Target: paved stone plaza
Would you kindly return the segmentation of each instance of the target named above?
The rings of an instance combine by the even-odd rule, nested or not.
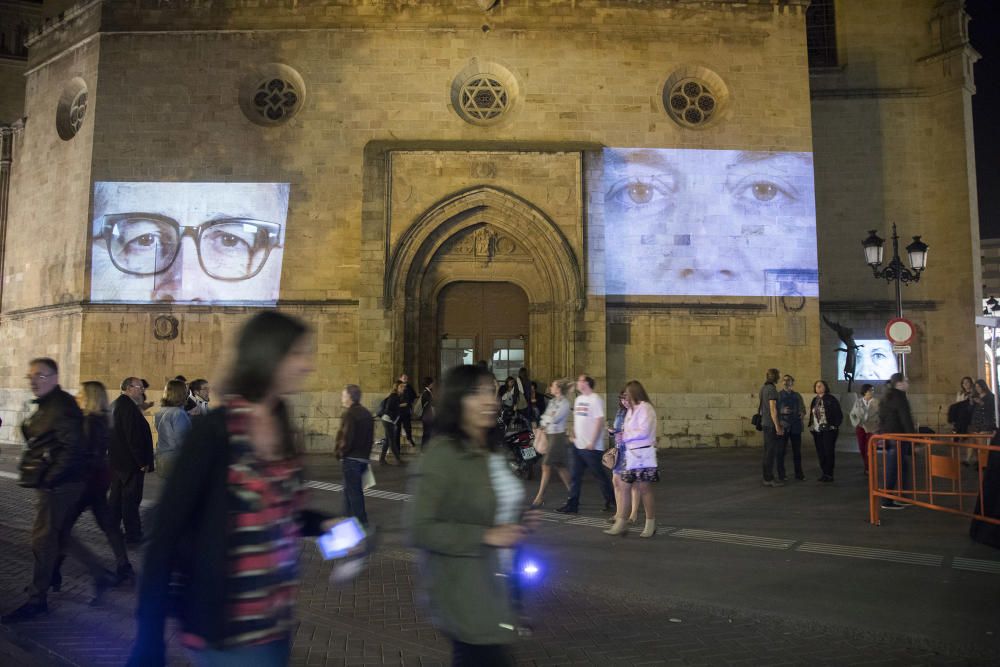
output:
[[[546,567],[546,585],[529,596],[536,637],[516,647],[520,665],[639,664],[714,665],[994,665],[1000,642],[995,620],[1000,583],[1000,553],[968,540],[965,521],[912,508],[885,516],[881,527],[867,525],[865,487],[857,457],[842,451],[837,484],[820,486],[811,480],[775,490],[758,487],[756,450],[706,450],[662,453],[658,505],[663,526],[654,540],[609,538],[600,533],[604,516],[598,510],[596,488],[587,483],[580,517],[564,517],[549,510],[532,546]],[[293,653],[294,665],[447,664],[448,643],[433,629],[414,598],[415,566],[403,543],[400,515],[407,497],[401,469],[377,469],[378,485],[369,499],[369,513],[382,529],[382,550],[354,586],[337,587],[327,583],[329,568],[308,544],[304,553],[304,577]],[[90,585],[82,569],[71,561],[63,593],[50,595],[51,613],[42,620],[0,629],[0,659],[6,664],[121,665],[133,634],[133,593],[115,590],[102,608],[89,608]],[[29,533],[33,495],[15,484],[9,450],[0,461],[0,594],[4,607],[16,605],[30,569]],[[336,462],[324,456],[310,461],[314,505],[334,511],[341,503]],[[107,550],[91,519],[83,519],[76,530],[97,548]],[[172,664],[187,664],[175,641],[171,643]],[[159,480],[151,478],[145,497],[154,499]],[[559,499],[553,492],[545,507],[554,507]]]

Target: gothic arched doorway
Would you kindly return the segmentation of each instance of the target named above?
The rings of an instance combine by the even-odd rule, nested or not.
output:
[[[437,307],[438,377],[443,376],[446,370],[455,365],[486,360],[500,382],[509,375],[516,375],[519,368],[528,364],[529,306],[528,297],[522,289],[509,282],[462,282],[449,283],[439,294]]]
[[[579,263],[562,231],[536,207],[512,194],[489,188],[479,188],[453,195],[425,212],[399,240],[388,264],[385,303],[393,312],[393,338],[397,343],[394,367],[406,369],[413,375],[441,377],[441,336],[451,332],[438,330],[440,297],[453,283],[506,284],[521,295],[510,303],[527,301],[527,331],[498,332],[524,335],[524,353],[534,376],[546,378],[570,372],[575,363],[577,328],[582,325],[578,318],[586,297]],[[490,358],[494,341],[484,342],[473,353]]]

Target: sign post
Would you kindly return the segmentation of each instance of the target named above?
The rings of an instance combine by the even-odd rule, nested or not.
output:
[[[914,324],[906,318],[900,317],[890,319],[885,328],[885,332],[886,336],[892,344],[893,350],[897,357],[897,364],[899,372],[906,374],[905,361],[905,355],[911,352],[912,348],[910,344],[914,339],[916,330]]]

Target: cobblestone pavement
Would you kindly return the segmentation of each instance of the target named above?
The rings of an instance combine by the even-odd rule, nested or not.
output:
[[[528,608],[536,634],[514,647],[519,665],[996,665],[988,656],[928,637],[905,636],[764,611],[734,608],[660,594],[660,582],[629,581],[628,577],[604,578],[602,571],[622,568],[621,562],[598,553],[589,563],[586,577],[580,576],[579,563],[559,557],[560,549],[580,549],[580,540],[596,539],[584,523],[556,525],[545,549],[554,571],[549,583],[528,595]],[[398,522],[386,521],[386,546],[373,558],[367,571],[350,586],[336,586],[327,581],[329,568],[309,544],[304,550],[298,626],[293,645],[293,665],[439,665],[448,663],[448,643],[433,629],[414,598],[415,570],[411,554],[399,545]],[[50,595],[51,613],[43,619],[0,629],[0,659],[6,664],[121,665],[133,635],[133,592],[121,590],[111,592],[102,608],[89,608],[90,586],[82,567],[69,560],[63,592]],[[0,608],[9,609],[22,599],[21,589],[29,579],[31,554],[27,544],[32,512],[33,494],[0,477]],[[617,553],[664,559],[684,556],[676,545],[688,546],[692,542],[658,537],[658,541],[618,540]],[[102,554],[108,550],[89,515],[79,522],[76,532]],[[399,513],[400,499],[371,499],[374,514]],[[173,637],[170,642],[171,664],[187,664]],[[329,508],[340,504],[339,492],[317,491]],[[380,475],[380,488],[393,487],[392,474]],[[699,543],[698,547],[736,550],[739,546]],[[846,601],[816,599],[817,608]],[[991,587],[997,574],[978,574]],[[391,490],[404,491],[401,481]]]

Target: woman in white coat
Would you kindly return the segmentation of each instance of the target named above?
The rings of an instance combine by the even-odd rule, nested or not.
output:
[[[622,440],[625,448],[625,470],[620,473],[620,479],[631,487],[637,486],[646,517],[645,525],[640,537],[647,538],[652,537],[656,530],[654,497],[652,484],[659,481],[656,457],[656,413],[643,386],[637,380],[632,380],[625,387],[626,400],[629,408],[625,420]],[[611,535],[623,535],[627,533],[627,524],[624,517],[629,515],[630,507],[620,507],[613,527],[605,532]],[[631,493],[621,494],[620,502],[631,503]]]

